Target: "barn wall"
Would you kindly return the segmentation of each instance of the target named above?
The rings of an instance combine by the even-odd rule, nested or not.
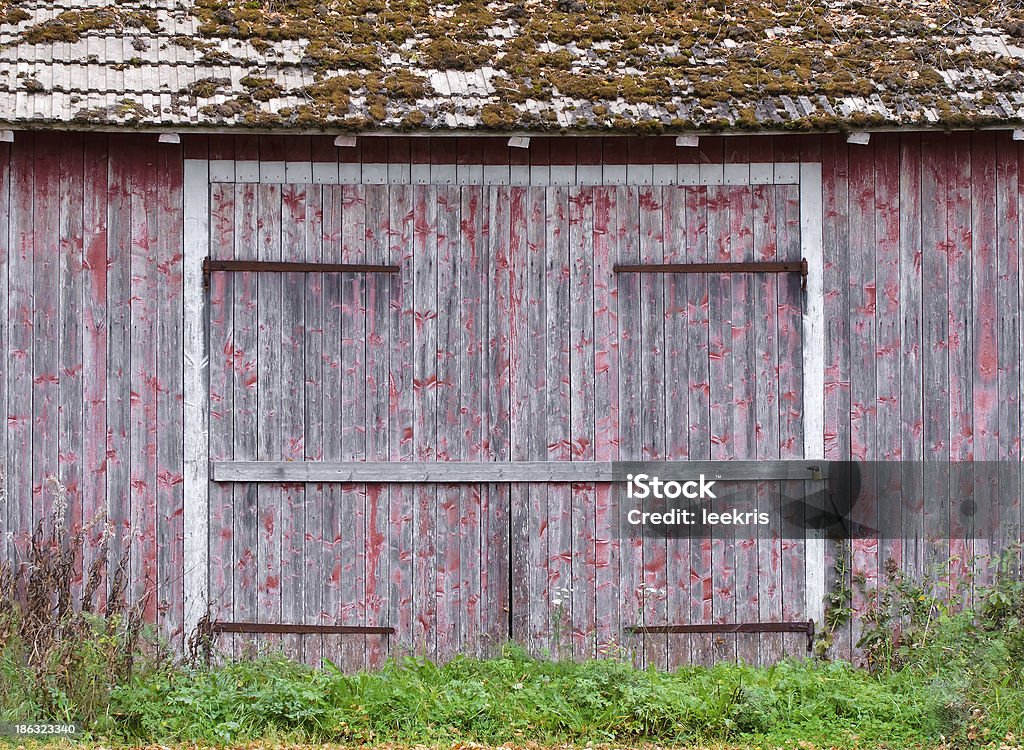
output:
[[[334,149],[329,139],[258,137],[184,137],[184,147],[156,144],[155,136],[18,133],[14,144],[0,144],[0,216],[8,221],[0,237],[0,347],[9,353],[0,382],[0,404],[8,416],[0,443],[7,501],[3,515],[5,551],[48,512],[60,491],[46,478],[55,476],[64,488],[72,524],[87,523],[104,507],[119,533],[133,538],[132,572],[139,584],[154,591],[149,613],[171,635],[181,623],[183,572],[181,514],[182,437],[181,158],[185,156],[290,161],[334,159],[405,163],[442,158],[465,164],[581,164],[663,161],[819,161],[823,164],[826,340],[826,457],[831,458],[1020,458],[1021,273],[1018,259],[1021,150],[1003,133],[873,135],[869,146],[850,146],[835,136],[704,138],[699,149],[677,149],[658,139],[535,139],[529,151],[506,149],[503,140],[363,139],[357,149]],[[889,556],[914,573],[957,553],[963,560],[987,550],[956,539],[962,529],[939,528],[922,507],[907,507],[903,528],[925,541],[887,545],[855,542],[853,575],[877,581]],[[837,652],[848,656],[859,634],[856,621],[837,635]],[[1019,538],[1019,508],[1003,522],[1004,539]],[[734,596],[729,578],[712,582]],[[953,533],[954,542],[929,543]],[[952,574],[967,576],[964,562]]]
[[[1,518],[5,555],[12,555],[12,544],[23,548],[26,534],[64,500],[73,527],[87,527],[86,570],[107,532],[116,536],[112,546],[123,550],[130,539],[130,568],[137,595],[149,591],[147,616],[171,636],[182,620],[182,361],[181,357],[182,163],[180,149],[128,136],[22,133],[0,151],[0,268],[0,345],[6,355],[0,391],[6,426],[0,437],[0,468],[5,474],[6,503]]]

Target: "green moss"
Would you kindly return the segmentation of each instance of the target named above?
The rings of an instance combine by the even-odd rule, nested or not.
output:
[[[382,84],[383,89],[391,98],[409,101],[413,101],[426,97],[426,82],[424,78],[405,69],[400,70],[386,77]]]
[[[528,99],[547,101],[559,96],[590,102],[577,110],[574,127],[615,127],[638,131],[688,127],[692,117],[678,117],[673,102],[685,97],[696,128],[757,129],[761,104],[774,103],[777,112],[785,112],[777,98],[822,95],[831,100],[854,96],[910,97],[923,101],[951,98],[939,70],[980,68],[999,77],[986,90],[1019,90],[1024,83],[1019,62],[964,48],[959,42],[970,30],[959,7],[861,2],[836,6],[766,0],[664,0],[653,6],[650,0],[556,0],[536,10],[516,2],[498,7],[483,0],[457,0],[441,15],[434,3],[383,0],[195,0],[191,11],[199,18],[201,33],[210,37],[244,39],[260,48],[284,39],[305,40],[305,56],[301,64],[337,79],[349,70],[354,78],[336,82],[279,119],[302,124],[347,122],[350,96],[366,95],[366,110],[374,121],[418,127],[409,104],[430,96],[426,80],[391,62],[396,55],[404,63],[442,70],[475,70],[486,64],[502,69],[509,77],[495,80],[495,100],[480,112],[485,127],[505,129],[532,127],[551,129],[557,118],[550,107],[535,114],[520,105]],[[865,124],[878,116],[840,117],[823,113],[778,124],[802,130]],[[608,103],[617,100],[662,108],[665,118],[608,118]],[[972,17],[1024,38],[1024,25],[1004,17],[995,5],[976,4]],[[434,103],[422,122],[442,122],[458,101]],[[490,26],[515,22],[515,34],[500,44],[491,42]],[[247,89],[254,111],[273,91],[255,85]],[[219,49],[194,44],[208,56],[225,55]],[[586,52],[556,48],[572,44]]]
[[[488,46],[458,42],[448,38],[434,38],[420,46],[424,64],[428,67],[440,70],[474,70],[479,68],[491,58],[493,49]]]
[[[240,79],[240,84],[244,87],[248,89],[252,98],[258,101],[268,101],[280,95],[283,91],[282,87],[273,79],[250,75]]]
[[[184,90],[191,98],[208,98],[213,96],[230,86],[231,82],[228,78],[207,77],[195,81]]]
[[[53,18],[28,27],[21,35],[22,41],[31,44],[62,42],[76,43],[84,34],[94,30],[122,30],[126,28],[145,28],[155,34],[159,29],[155,16],[146,12],[121,10],[111,6],[87,10],[65,11]]]

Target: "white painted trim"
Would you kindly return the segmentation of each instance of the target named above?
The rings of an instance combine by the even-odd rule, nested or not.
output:
[[[825,384],[824,379],[825,357],[823,272],[824,268],[823,229],[822,172],[821,163],[803,163],[799,165],[801,251],[808,264],[808,272],[805,296],[802,338],[803,360],[803,427],[805,459],[824,459]],[[823,535],[813,535],[808,531],[805,552],[805,572],[807,604],[807,616],[820,625],[824,614],[825,578],[825,540]]]
[[[800,184],[800,164],[763,162],[726,164],[607,164],[589,165],[425,164],[393,163],[273,162],[214,160],[209,162],[210,181],[214,183],[247,182],[284,182],[326,184],[528,185],[541,187],[563,185],[698,185]]]
[[[208,612],[209,594],[209,562],[208,535],[209,515],[208,364],[206,318],[206,291],[203,285],[202,263],[209,253],[210,239],[210,166],[207,160],[186,159],[184,163],[184,248],[183,271],[184,321],[183,354],[184,374],[184,504],[183,511],[184,533],[184,624],[186,638],[190,635],[200,620]]]

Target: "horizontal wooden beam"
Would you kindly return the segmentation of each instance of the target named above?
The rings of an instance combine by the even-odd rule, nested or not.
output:
[[[642,471],[666,480],[674,478],[695,478],[702,473],[709,479],[728,481],[766,481],[819,479],[825,477],[827,465],[824,461],[781,460],[777,461],[680,461],[620,463],[613,462],[567,461],[533,462],[524,461],[502,462],[328,462],[216,461],[211,463],[213,482],[286,482],[391,483],[432,483],[601,482],[624,481],[626,474]]]

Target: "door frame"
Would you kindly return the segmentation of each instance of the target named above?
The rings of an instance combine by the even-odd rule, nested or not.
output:
[[[825,345],[824,341],[822,167],[820,162],[762,162],[731,164],[504,165],[484,164],[360,163],[209,160],[186,158],[184,162],[184,230],[183,257],[184,317],[183,351],[184,373],[184,626],[187,637],[207,614],[209,605],[209,483],[211,475],[209,444],[209,395],[208,306],[202,263],[209,256],[211,244],[210,193],[213,183],[513,185],[531,186],[578,185],[726,185],[799,184],[800,236],[802,258],[807,260],[808,270],[802,325],[802,354],[804,459],[824,459],[825,396],[824,391]],[[805,574],[808,618],[820,623],[823,614],[825,587],[825,537],[808,537],[805,549]]]

